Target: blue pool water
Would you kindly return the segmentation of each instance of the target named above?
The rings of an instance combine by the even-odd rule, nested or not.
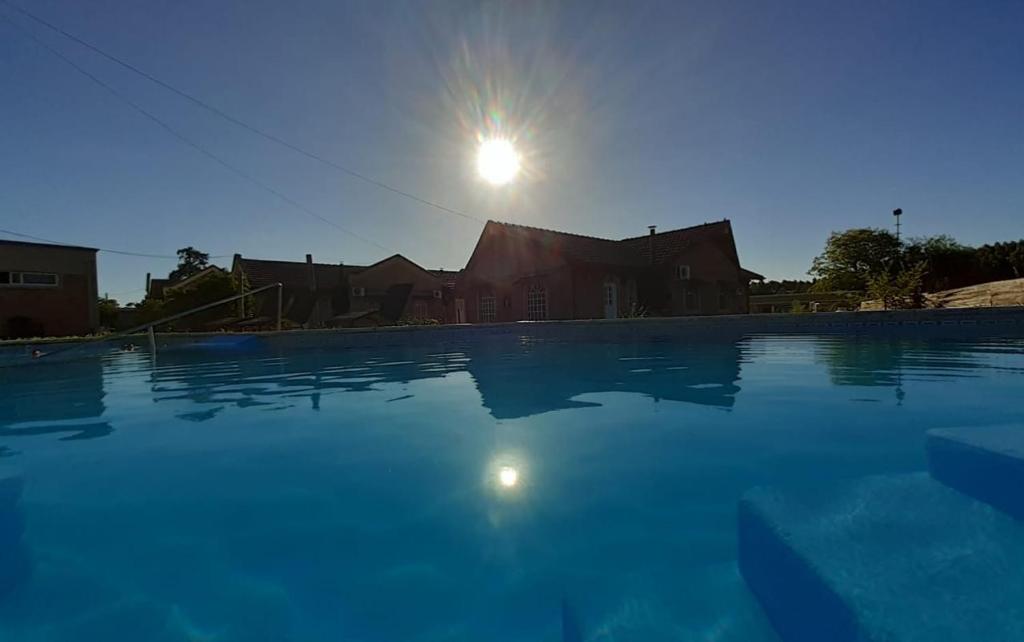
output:
[[[567,344],[504,340],[458,348],[160,354],[154,366],[144,352],[0,370],[0,639],[7,641],[361,641],[767,641],[779,639],[737,569],[737,502],[751,487],[820,486],[836,481],[926,471],[926,430],[1024,422],[1024,339],[965,342],[758,336],[697,343]]]

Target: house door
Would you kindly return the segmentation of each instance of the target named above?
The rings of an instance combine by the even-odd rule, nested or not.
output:
[[[604,284],[604,316],[608,319],[613,319],[617,318],[618,306],[617,283],[609,281]]]
[[[461,324],[466,323],[465,303],[464,299],[459,298],[455,300],[455,324]]]

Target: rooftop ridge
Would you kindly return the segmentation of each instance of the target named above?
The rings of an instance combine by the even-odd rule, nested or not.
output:
[[[518,228],[524,230],[542,232],[591,240],[614,243],[618,240],[563,231],[520,224],[494,220],[489,221],[505,227]]]
[[[305,261],[295,261],[272,259],[261,259],[242,256],[239,261],[246,262],[273,263],[289,265],[299,265],[303,266],[308,265]],[[343,266],[347,268],[358,268],[365,267],[367,266],[344,263],[340,262],[336,263],[327,263],[315,262],[311,265],[317,266],[330,267],[338,267]]]
[[[77,245],[58,243],[37,242],[5,239],[0,239],[0,244],[52,248],[57,248],[75,250],[91,251],[96,252],[101,251],[97,248]]]
[[[491,220],[492,223],[506,227],[513,228],[517,228],[528,231],[535,231],[586,239],[591,240],[613,243],[618,243],[628,241],[633,241],[638,239],[649,238],[652,234],[647,234],[619,239],[614,239],[581,234],[533,226],[494,220]],[[656,232],[653,236],[658,236],[694,230],[701,228],[730,223],[730,219],[726,218],[719,221],[706,222],[699,224],[660,232]]]
[[[657,236],[695,230],[701,228],[725,224],[731,224],[730,219],[726,218],[719,221],[712,221],[685,227],[668,230],[661,232],[657,232],[652,236]],[[649,238],[652,234],[645,234],[636,236],[619,239],[620,242],[629,241],[640,239]]]

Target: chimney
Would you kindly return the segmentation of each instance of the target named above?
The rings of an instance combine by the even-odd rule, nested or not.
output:
[[[648,225],[649,233],[649,261],[651,265],[655,265],[655,243],[654,238],[656,234],[656,225]]]
[[[649,225],[648,227],[650,236],[654,236],[656,233],[656,225]]]
[[[317,286],[316,281],[315,267],[314,267],[312,255],[310,254],[306,254],[306,262],[308,269],[308,280],[310,291],[316,291]]]
[[[151,273],[146,273],[145,290],[147,295],[149,294],[151,282]]]

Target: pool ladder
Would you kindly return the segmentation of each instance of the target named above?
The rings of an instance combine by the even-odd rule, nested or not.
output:
[[[275,288],[277,289],[276,322],[275,327],[279,332],[282,328],[283,284],[278,282],[249,291],[234,295],[166,317],[137,326],[122,332],[97,338],[92,341],[111,341],[145,331],[147,333],[151,355],[155,357],[156,352],[155,327],[167,323],[228,303]],[[81,347],[84,343],[77,343],[64,348],[41,354],[39,358],[47,357]]]

